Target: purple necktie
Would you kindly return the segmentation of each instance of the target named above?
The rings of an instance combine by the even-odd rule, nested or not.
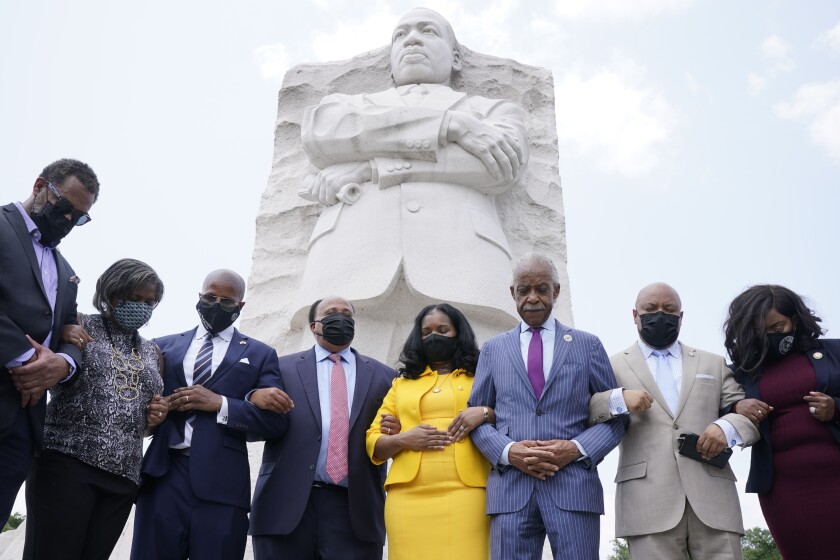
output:
[[[543,327],[532,327],[528,329],[532,334],[531,340],[529,344],[527,366],[528,376],[534,390],[537,400],[539,400],[545,384],[545,379],[543,367],[543,345],[540,333]]]

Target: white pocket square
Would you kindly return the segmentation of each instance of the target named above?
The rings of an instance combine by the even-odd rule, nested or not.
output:
[[[239,360],[239,363],[250,364],[249,359],[246,357]]]
[[[713,379],[715,378],[711,375],[707,374],[702,374],[702,373],[696,375],[696,379]]]

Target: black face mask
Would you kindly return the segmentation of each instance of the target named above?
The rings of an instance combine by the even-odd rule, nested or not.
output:
[[[200,301],[195,305],[198,312],[202,323],[206,330],[214,335],[228,328],[239,317],[240,309],[239,307],[231,311],[227,311],[222,308],[220,302],[209,306]]]
[[[422,340],[423,351],[428,361],[432,363],[437,362],[444,362],[451,361],[454,356],[458,343],[457,337],[451,337],[433,333]]]
[[[666,348],[672,345],[678,339],[680,316],[661,312],[642,314],[638,315],[642,328],[640,332],[641,338],[649,345],[656,349]]]
[[[73,221],[67,219],[64,214],[60,213],[53,204],[47,201],[44,206],[41,212],[31,212],[30,217],[37,227],[40,233],[40,244],[45,247],[51,248],[55,248],[66,235],[71,231],[75,224]]]
[[[767,358],[770,360],[778,360],[789,354],[792,350],[795,338],[795,330],[785,333],[768,333],[767,336],[768,345]]]
[[[322,323],[322,338],[328,342],[336,346],[343,346],[352,342],[355,332],[355,322],[353,318],[342,313],[335,313],[325,316],[321,321],[314,321]]]

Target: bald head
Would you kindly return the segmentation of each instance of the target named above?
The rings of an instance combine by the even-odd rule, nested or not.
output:
[[[640,338],[652,347],[660,349],[670,347],[678,338],[683,312],[680,298],[676,290],[666,283],[658,282],[644,287],[638,294],[633,312],[634,321],[638,329]]]
[[[637,296],[635,306],[640,313],[642,306],[646,303],[666,301],[677,306],[674,311],[679,312],[682,308],[680,297],[676,290],[668,284],[661,282],[657,282],[648,285],[641,289]],[[655,309],[652,311],[663,310],[665,309]]]
[[[236,295],[235,300],[243,301],[246,289],[246,284],[244,280],[240,275],[233,271],[228,269],[218,269],[209,273],[205,279],[201,291],[206,292],[214,285],[225,285]]]

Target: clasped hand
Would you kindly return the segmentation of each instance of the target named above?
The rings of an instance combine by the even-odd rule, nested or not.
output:
[[[193,385],[188,387],[176,388],[173,393],[166,398],[169,410],[176,410],[180,412],[192,411],[217,412],[221,409],[222,403],[222,397],[201,385]]]
[[[510,464],[526,474],[542,480],[552,476],[562,468],[582,457],[581,453],[575,443],[569,440],[553,440],[543,441],[526,440],[514,443],[510,448],[508,458]]]
[[[21,407],[34,406],[38,403],[48,389],[55,385],[69,374],[70,366],[66,360],[48,348],[38,343],[28,335],[25,336],[36,352],[27,362],[19,367],[9,370],[12,381],[16,388],[21,394]]]

